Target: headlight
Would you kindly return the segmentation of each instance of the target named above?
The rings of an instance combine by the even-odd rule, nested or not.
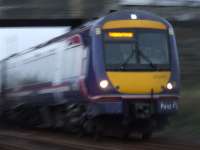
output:
[[[167,88],[168,90],[172,90],[173,88],[173,84],[169,82],[168,84],[167,82]]]
[[[109,83],[108,82],[107,80],[104,80],[100,81],[100,87],[103,89],[107,88]]]

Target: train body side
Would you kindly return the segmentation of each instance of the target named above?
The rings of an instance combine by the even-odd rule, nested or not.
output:
[[[4,109],[13,110],[25,106],[38,107],[42,109],[56,106],[57,112],[55,116],[61,116],[63,124],[67,123],[67,127],[71,126],[90,131],[99,128],[93,125],[99,122],[101,123],[97,125],[104,125],[108,122],[113,128],[117,125],[122,125],[123,129],[127,132],[134,130],[140,131],[146,136],[152,133],[152,127],[157,128],[162,125],[165,125],[169,116],[177,112],[180,86],[180,80],[179,61],[174,32],[172,26],[164,19],[146,12],[134,11],[119,11],[98,19],[70,32],[70,33],[55,39],[48,43],[35,47],[35,49],[6,59],[2,61],[2,96]],[[140,43],[139,36],[144,33],[158,33],[159,37],[164,37],[166,51],[163,51],[163,47],[157,49],[159,56],[166,54],[166,63],[157,64],[143,54],[139,47],[142,46],[150,54],[156,50],[150,46],[154,44],[156,46],[161,42],[159,38],[149,43],[147,42],[158,35],[152,34],[140,39],[146,39]],[[112,61],[113,59],[117,62],[123,58],[124,60],[114,66],[106,63]],[[131,64],[127,65],[134,53],[138,59]],[[111,41],[118,45],[113,47],[105,44]],[[163,62],[164,57],[156,57],[160,60],[157,62]],[[124,42],[129,44],[127,49],[123,47]],[[114,55],[120,51],[122,52],[118,56]],[[122,37],[121,42],[118,36]],[[146,62],[141,65],[141,61]],[[108,52],[110,57],[106,56]]]
[[[68,37],[64,37],[58,41],[51,44],[26,53],[4,60],[3,65],[5,66],[3,72],[5,73],[4,82],[5,85],[3,89],[5,93],[4,100],[6,106],[10,109],[18,107],[22,105],[26,105],[43,106],[47,107],[50,105],[59,105],[73,101],[79,101],[84,99],[80,92],[80,82],[87,76],[88,62],[89,48],[88,44],[83,43],[84,41],[80,34],[75,34]]]

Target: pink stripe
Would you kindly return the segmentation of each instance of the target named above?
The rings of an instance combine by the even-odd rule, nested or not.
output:
[[[34,85],[26,86],[22,87],[15,91],[15,89],[8,89],[7,91],[14,93],[25,92],[25,91],[36,90],[41,90],[50,89],[54,89],[64,87],[68,85],[68,82],[66,81],[62,83],[57,85],[53,85],[50,83],[46,84],[48,83]]]

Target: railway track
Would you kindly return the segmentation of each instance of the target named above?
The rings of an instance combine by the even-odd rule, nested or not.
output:
[[[105,137],[100,141],[96,141],[89,137],[85,137],[79,138],[75,136],[71,135],[67,135],[60,133],[47,132],[23,130],[24,131],[4,130],[0,130],[0,149],[3,150],[37,150],[35,149],[44,150],[99,150],[200,150],[200,144],[195,144],[187,142],[176,141],[172,139],[162,138],[158,137],[148,141],[141,141],[134,139],[125,140]]]

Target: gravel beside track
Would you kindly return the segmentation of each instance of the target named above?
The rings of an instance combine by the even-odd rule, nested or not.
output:
[[[174,139],[169,139],[166,137],[155,137],[148,141],[143,141],[135,139],[130,139],[124,140],[119,138],[115,138],[103,137],[100,141],[96,141],[90,137],[78,137],[70,134],[66,134],[58,132],[52,132],[37,130],[0,130],[0,149],[3,150],[200,150],[200,144],[196,144],[188,141],[178,141]]]

